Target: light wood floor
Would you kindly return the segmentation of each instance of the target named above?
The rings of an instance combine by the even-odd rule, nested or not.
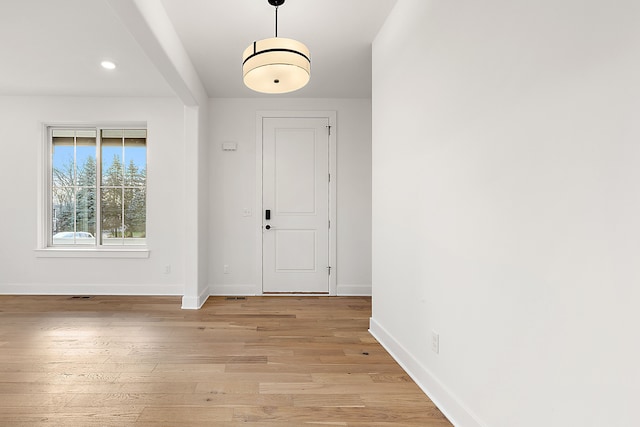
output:
[[[0,426],[290,426],[303,425],[360,426],[451,426],[449,422],[367,331],[371,310],[370,297],[248,297],[244,300],[230,300],[220,297],[210,298],[200,311],[181,310],[178,297],[94,297],[87,299],[68,297],[0,296]]]

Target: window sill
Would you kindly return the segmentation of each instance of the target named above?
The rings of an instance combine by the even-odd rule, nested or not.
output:
[[[145,247],[108,248],[70,248],[48,247],[50,248],[35,249],[36,257],[43,258],[149,258],[150,251]]]

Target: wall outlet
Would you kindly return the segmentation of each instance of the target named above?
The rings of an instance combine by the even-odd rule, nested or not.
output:
[[[244,208],[243,211],[243,216],[245,217],[249,217],[253,214],[252,213],[250,208]]]
[[[433,331],[432,330],[431,337],[431,347],[433,352],[437,354],[439,354],[439,335],[437,332]]]
[[[229,265],[224,265],[223,270],[224,274],[229,274]]]
[[[164,269],[164,274],[170,274],[171,272],[171,265],[166,265]]]

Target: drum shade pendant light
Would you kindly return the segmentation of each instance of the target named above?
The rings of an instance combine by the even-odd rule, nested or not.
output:
[[[253,42],[243,53],[243,79],[246,86],[257,92],[273,94],[292,92],[305,86],[310,78],[310,53],[307,47],[302,43],[292,39],[278,37],[278,7],[284,4],[284,0],[268,0],[269,4],[275,7],[275,37]]]

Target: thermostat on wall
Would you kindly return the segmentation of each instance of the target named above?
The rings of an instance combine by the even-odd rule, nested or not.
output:
[[[237,143],[235,142],[224,142],[222,145],[223,152],[224,151],[236,151],[237,149]]]

